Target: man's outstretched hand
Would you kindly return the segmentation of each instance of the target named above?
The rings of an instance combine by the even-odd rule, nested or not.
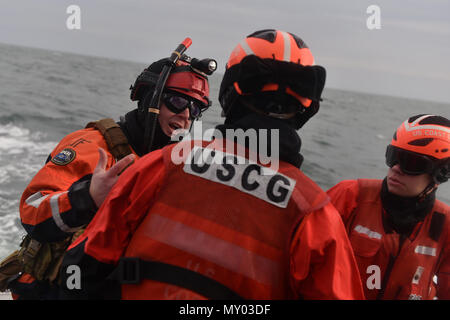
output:
[[[96,167],[93,173],[89,190],[90,194],[96,205],[99,209],[107,195],[118,179],[120,173],[133,163],[135,159],[135,155],[133,154],[128,155],[113,165],[110,169],[106,171],[107,160],[107,155],[105,150],[101,148],[98,148],[100,157]]]

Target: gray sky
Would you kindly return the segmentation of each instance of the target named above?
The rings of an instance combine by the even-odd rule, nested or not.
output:
[[[327,70],[327,87],[414,98],[419,98],[450,103],[450,0],[316,0],[312,1],[290,0],[267,1],[263,0],[170,0],[38,0],[0,0],[0,42],[99,56],[103,56],[141,62],[145,65],[159,58],[167,56],[186,36],[192,37],[193,43],[186,53],[196,57],[215,57],[219,64],[219,71],[223,72],[228,57],[235,45],[247,35],[259,29],[272,28],[280,29],[297,34],[306,42],[313,52],[317,64],[323,65]],[[81,30],[70,30],[65,26],[68,15],[65,8],[76,3],[81,9]],[[375,4],[381,8],[381,29],[369,30],[365,24],[370,15],[366,12],[367,6]]]

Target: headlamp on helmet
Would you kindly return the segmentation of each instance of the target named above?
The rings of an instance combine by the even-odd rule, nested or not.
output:
[[[206,59],[200,60],[183,55],[171,72],[164,86],[164,91],[178,92],[186,96],[191,99],[195,99],[201,104],[208,107],[212,104],[209,98],[209,85],[207,75],[212,73],[215,69],[209,66],[214,64],[216,60],[210,59]],[[153,90],[158,80],[164,65],[169,62],[166,58],[153,63],[138,76],[134,84],[130,88],[131,91],[130,96],[131,101],[139,101],[144,99],[145,95]],[[207,61],[207,65],[205,67],[205,61]]]

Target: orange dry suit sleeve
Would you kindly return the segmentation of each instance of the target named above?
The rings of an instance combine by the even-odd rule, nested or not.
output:
[[[99,158],[99,146],[107,151],[108,157],[107,169],[113,164],[114,160],[108,149],[105,141],[100,132],[94,129],[84,129],[75,132],[65,137],[51,153],[45,165],[33,178],[22,195],[20,203],[20,215],[22,224],[26,231],[35,239],[42,242],[49,242],[62,240],[83,226],[90,222],[97,209],[89,193],[90,180]]]
[[[450,224],[447,221],[447,230],[445,231],[447,235],[447,242],[446,246],[442,255],[442,259],[437,271],[437,275],[438,279],[437,284],[437,290],[436,295],[438,299],[445,300],[450,300],[450,232],[449,228]]]
[[[329,195],[331,202],[337,210],[340,215],[345,225],[351,214],[357,205],[358,188],[358,184],[357,180],[344,180],[334,186],[327,191],[328,196]]]
[[[303,299],[318,299],[361,300],[365,298],[356,261],[343,224],[333,205],[329,204],[323,208],[308,215],[304,218],[296,232],[291,245],[291,274],[294,289]]]
[[[161,150],[156,150],[147,155],[148,161],[139,161],[133,164],[133,170],[126,170],[120,177],[109,193],[96,215],[83,233],[67,250],[61,268],[62,289],[61,294],[63,298],[78,299],[120,299],[120,287],[116,281],[108,281],[107,277],[113,271],[128,245],[131,236],[153,203],[147,199],[154,199],[154,195],[158,192],[164,178],[165,170]],[[80,266],[81,276],[80,290],[71,290],[66,284],[70,279],[70,272],[66,271],[72,265]],[[143,189],[134,188],[135,184],[146,185]]]

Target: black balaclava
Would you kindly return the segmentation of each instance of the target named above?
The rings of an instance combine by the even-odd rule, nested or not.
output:
[[[135,152],[141,157],[146,154],[144,143],[145,121],[145,116],[137,109],[129,112],[124,116],[121,117],[119,124],[127,138],[129,143]],[[162,130],[159,121],[156,121],[157,125],[151,151],[156,150],[162,148],[170,143],[171,138],[166,135]]]
[[[236,101],[233,107],[234,110],[227,117],[224,124],[216,127],[222,133],[223,137],[226,137],[226,129],[243,129],[244,131],[248,129],[268,129],[268,137],[270,137],[270,129],[278,129],[280,141],[279,142],[279,159],[300,168],[303,161],[303,157],[300,153],[301,145],[301,139],[295,129],[286,121],[253,112],[243,105],[240,105],[239,101]],[[270,143],[267,149],[270,154]]]
[[[436,189],[435,189],[424,197],[420,195],[415,197],[404,197],[393,194],[388,191],[387,178],[385,178],[382,183],[381,196],[382,204],[387,214],[387,221],[389,224],[397,233],[409,236],[415,226],[419,222],[424,220],[426,216],[430,213],[434,205],[436,197]]]

